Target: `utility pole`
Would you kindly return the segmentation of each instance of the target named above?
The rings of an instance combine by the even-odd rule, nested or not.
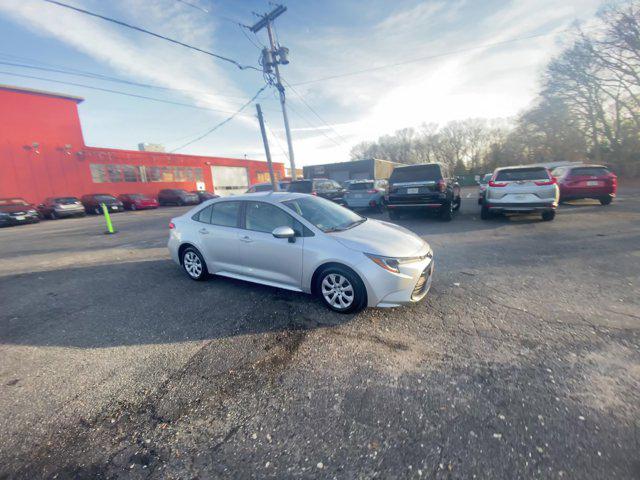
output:
[[[272,162],[268,141],[265,129],[263,117],[261,108],[260,104],[256,104],[256,108],[263,142],[268,165],[269,173],[273,191],[278,191],[275,179]]]
[[[279,93],[288,147],[290,166],[292,179],[296,180],[296,171],[294,154],[291,134],[286,106],[286,102],[285,91],[280,78],[279,65],[285,65],[289,63],[288,56],[288,48],[275,44],[272,28],[272,23],[277,17],[286,12],[287,8],[282,5],[277,5],[275,9],[268,13],[260,16],[261,18],[258,22],[249,28],[254,34],[266,27],[270,46],[270,48],[264,48],[262,52],[262,62],[264,73],[269,77],[274,71],[276,80],[275,85]]]

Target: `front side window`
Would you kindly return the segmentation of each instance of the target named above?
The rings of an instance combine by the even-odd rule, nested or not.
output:
[[[302,232],[302,225],[291,216],[281,209],[273,205],[262,202],[247,202],[246,206],[245,221],[245,229],[267,233],[271,233],[275,228],[283,226],[288,226],[298,233]]]

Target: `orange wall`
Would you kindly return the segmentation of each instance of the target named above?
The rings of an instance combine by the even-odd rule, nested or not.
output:
[[[258,182],[257,173],[268,171],[267,163],[261,161],[215,157],[210,157],[89,147],[85,147],[76,104],[82,100],[57,97],[45,94],[13,90],[0,87],[0,197],[21,197],[32,203],[39,203],[45,198],[51,196],[79,196],[89,193],[132,193],[136,192],[154,195],[162,188],[182,188],[195,191],[196,182],[139,182],[93,183],[89,164],[94,163],[157,166],[198,167],[202,169],[207,190],[215,190],[211,176],[210,165],[238,166],[247,168],[251,184]],[[274,163],[275,175],[284,176],[284,164]],[[32,147],[33,142],[40,144],[37,148]]]

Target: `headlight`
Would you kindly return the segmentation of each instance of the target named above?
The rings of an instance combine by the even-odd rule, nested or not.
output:
[[[388,257],[364,253],[369,258],[375,263],[386,270],[395,273],[400,273],[399,266],[401,265],[421,261],[428,257],[431,258],[433,254],[431,250],[426,254],[421,256],[409,257]]]

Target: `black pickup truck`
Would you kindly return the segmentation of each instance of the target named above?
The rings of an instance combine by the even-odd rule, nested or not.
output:
[[[447,221],[451,220],[455,211],[461,207],[460,186],[450,173],[448,166],[437,163],[426,163],[394,168],[390,178],[386,203],[391,219],[399,219],[402,213],[413,210],[436,211],[442,220]]]

